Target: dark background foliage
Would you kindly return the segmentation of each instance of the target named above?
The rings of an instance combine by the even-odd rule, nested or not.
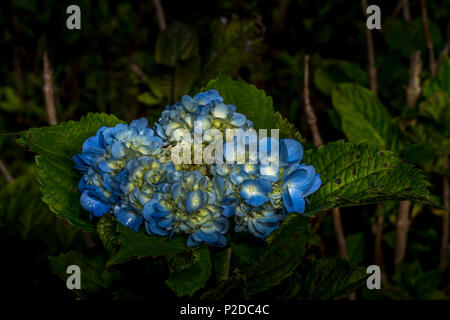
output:
[[[305,53],[311,56],[310,92],[323,140],[329,142],[346,138],[341,128],[340,115],[333,107],[327,83],[356,82],[368,88],[365,22],[360,1],[336,0],[303,1],[299,0],[257,1],[220,0],[216,1],[162,1],[168,26],[179,25],[172,36],[185,38],[184,56],[175,57],[173,63],[165,60],[164,51],[158,44],[159,30],[153,1],[18,1],[2,1],[0,19],[0,51],[2,55],[0,71],[0,158],[15,180],[8,182],[5,176],[0,175],[0,234],[1,274],[8,275],[2,287],[11,296],[45,299],[70,299],[74,296],[53,272],[47,257],[57,255],[70,249],[77,249],[95,257],[98,250],[87,243],[81,232],[54,216],[40,199],[40,191],[35,177],[33,155],[15,144],[16,133],[29,128],[48,125],[43,90],[43,54],[47,52],[53,69],[56,109],[58,122],[77,119],[89,112],[110,112],[126,122],[143,116],[156,121],[165,104],[178,100],[183,94],[193,93],[221,73],[241,78],[263,89],[273,98],[275,108],[299,129],[307,144],[311,144],[310,133],[303,110],[303,61]],[[450,295],[450,270],[438,272],[442,210],[416,204],[412,208],[413,219],[409,231],[406,257],[400,266],[394,267],[396,202],[341,209],[350,259],[353,263],[366,266],[373,264],[374,248],[373,224],[377,214],[385,216],[382,247],[388,280],[381,293],[359,288],[356,296],[361,299],[444,299]],[[402,116],[405,105],[410,57],[415,50],[420,50],[424,67],[420,75],[422,82],[429,78],[428,55],[422,26],[420,0],[410,0],[411,21],[405,21],[401,11],[396,10],[399,1],[369,1],[381,7],[382,29],[373,32],[379,90],[378,97],[395,120]],[[133,298],[137,293],[143,297],[160,296],[175,297],[164,283],[157,283],[158,290],[146,291],[147,286],[159,279],[150,270],[165,270],[159,261],[148,260],[143,266],[123,265],[128,279],[119,279],[131,289],[118,290],[115,297]],[[427,5],[435,57],[439,55],[450,34],[450,0],[428,0]],[[320,214],[308,244],[307,257],[338,256],[331,218]],[[442,202],[442,164],[418,160],[414,153],[406,159],[425,169],[436,202]],[[66,25],[66,7],[75,3],[81,7],[82,30],[67,30]],[[448,141],[432,140],[439,146],[448,147]],[[136,274],[146,274],[145,286]],[[428,124],[435,132],[441,130],[437,124]],[[122,282],[113,284],[119,289]]]

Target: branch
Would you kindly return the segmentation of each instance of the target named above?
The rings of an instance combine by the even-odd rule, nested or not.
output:
[[[417,100],[420,95],[421,91],[420,82],[420,78],[419,76],[422,69],[422,65],[421,54],[420,50],[416,50],[411,56],[411,59],[409,71],[409,81],[408,86],[406,89],[406,104],[407,108],[413,108],[416,104]]]
[[[442,217],[442,222],[441,245],[440,255],[439,270],[444,271],[446,267],[448,256],[449,229],[449,213],[447,210]],[[446,209],[450,209],[450,193],[449,180],[445,172],[443,179],[443,204]],[[448,156],[444,156],[444,170],[447,171],[448,167]]]
[[[13,177],[1,159],[0,160],[0,170],[4,176],[7,182],[11,182],[15,179]]]
[[[53,72],[49,62],[47,51],[45,50],[43,60],[43,76],[44,84],[43,88],[45,99],[45,103],[48,119],[50,125],[57,125],[57,119],[54,100],[53,74]]]
[[[305,54],[304,63],[304,88],[303,93],[305,111],[307,122],[310,128],[312,134],[313,142],[316,147],[323,145],[323,141],[320,135],[320,132],[317,123],[317,119],[313,108],[310,101],[309,90],[309,56]],[[334,228],[337,245],[340,256],[348,260],[348,255],[345,236],[340,215],[340,209],[335,207],[332,211],[333,226]]]
[[[432,40],[431,38],[429,22],[427,11],[427,7],[426,0],[420,0],[421,6],[421,8],[422,24],[423,22],[425,40],[427,49],[428,49],[429,61],[429,66],[432,76],[435,76],[436,74],[437,67],[435,59]]]
[[[449,37],[446,43],[440,53],[439,56],[437,64],[437,72],[440,68],[440,67],[442,64],[444,57],[448,55],[450,50],[450,37]]]
[[[304,100],[305,112],[308,124],[310,128],[312,135],[313,144],[317,147],[324,144],[321,138],[319,129],[317,123],[317,119],[314,111],[312,107],[310,102],[309,89],[309,56],[305,54],[304,63],[305,66],[304,71],[304,94],[303,96]]]
[[[373,40],[371,30],[369,30],[366,26],[365,31],[367,48],[368,66],[368,72],[370,84],[370,88],[372,92],[376,95],[377,95],[378,86],[377,83],[377,72],[375,62],[374,51]],[[367,0],[361,0],[363,13],[367,19],[367,15],[366,10],[368,6],[367,4]]]
[[[375,265],[382,266],[384,262],[383,261],[382,241],[383,231],[384,219],[384,215],[380,214],[376,216],[376,220],[373,223],[373,232],[375,236],[374,255],[374,261]]]
[[[155,7],[157,19],[160,30],[160,31],[164,31],[166,29],[167,25],[166,23],[164,11],[160,0],[153,0],[154,5]]]
[[[410,201],[400,201],[399,206],[397,219],[396,224],[396,241],[394,262],[396,265],[404,259],[406,251],[407,243],[407,237],[410,221],[409,215],[411,203]]]
[[[399,0],[402,2],[403,16],[405,21],[410,21],[411,19],[410,11],[409,0]]]

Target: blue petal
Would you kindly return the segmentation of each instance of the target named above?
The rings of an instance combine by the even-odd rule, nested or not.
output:
[[[301,144],[297,141],[293,139],[281,139],[280,142],[280,158],[282,162],[287,163],[293,163],[300,162],[303,156],[303,148]]]
[[[286,209],[289,214],[291,212],[304,213],[305,209],[305,201],[301,194],[297,192],[290,192],[290,189],[287,189],[287,190],[283,192],[283,202]]]
[[[137,232],[142,223],[142,216],[131,210],[127,208],[122,208],[116,213],[115,211],[115,215],[118,221],[124,225]]]
[[[204,196],[203,197],[203,192],[201,190],[197,189],[196,191],[189,192],[188,197],[186,201],[186,209],[189,214],[190,214],[196,211],[203,206]]]
[[[80,202],[82,207],[86,210],[92,213],[94,216],[99,217],[106,213],[110,210],[111,206],[109,203],[101,201],[96,193],[91,190],[87,190],[82,193],[82,194],[80,198]]]
[[[316,179],[316,174],[315,170],[313,166],[304,166],[299,169],[291,173],[284,179],[283,184],[283,188],[288,188],[292,190],[291,193],[294,190],[304,196],[307,192],[313,185]]]

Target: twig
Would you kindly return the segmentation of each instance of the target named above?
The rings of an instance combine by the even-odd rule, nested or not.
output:
[[[429,64],[430,71],[433,76],[436,75],[437,66],[436,63],[434,53],[432,40],[431,38],[429,22],[427,11],[427,5],[426,0],[420,0],[421,6],[421,11],[422,21],[424,29],[424,34],[427,50],[428,48]]]
[[[382,239],[383,231],[384,219],[384,215],[380,214],[378,215],[377,215],[376,219],[373,225],[374,226],[374,230],[373,231],[375,236],[374,255],[374,261],[375,265],[382,266],[384,262],[382,247]]]
[[[7,182],[11,182],[15,179],[13,177],[1,159],[0,160],[0,170],[4,176]]]
[[[396,241],[394,261],[395,265],[399,263],[404,259],[406,252],[408,231],[410,223],[410,213],[411,201],[401,201],[399,204],[396,226]],[[420,53],[420,49],[411,55],[411,59],[409,71],[409,82],[406,91],[406,108],[412,108],[415,106],[421,91],[420,82],[420,78],[419,76],[422,69],[422,63]]]
[[[411,202],[409,201],[400,201],[399,206],[397,219],[396,224],[396,238],[395,253],[394,262],[396,265],[404,259],[406,251],[407,243],[407,236],[410,223],[410,219],[409,217]]]
[[[368,71],[370,86],[371,91],[376,95],[377,95],[378,86],[377,83],[377,68],[376,70],[374,51],[373,40],[371,30],[369,30],[366,26],[365,31],[367,48],[368,66]],[[366,18],[367,16],[366,10],[368,6],[367,4],[367,0],[361,0],[363,13]]]
[[[409,81],[408,86],[406,89],[406,104],[407,108],[413,108],[416,104],[417,100],[420,95],[421,91],[420,82],[420,73],[422,69],[421,51],[417,50],[411,55],[411,59],[409,71]]]
[[[54,100],[53,74],[53,72],[49,62],[47,51],[45,50],[43,60],[43,76],[44,84],[43,88],[45,100],[45,104],[48,117],[49,125],[57,125],[57,119]]]
[[[439,270],[444,271],[446,267],[448,256],[449,229],[449,212],[445,212],[442,217],[442,222],[441,245],[440,255]],[[445,171],[443,179],[443,204],[446,209],[450,209],[450,193],[449,180]],[[448,156],[444,156],[444,170],[446,171],[448,168]]]
[[[144,72],[137,64],[132,61],[130,61],[130,65],[129,66],[132,71],[137,74],[142,81],[148,83],[148,78],[146,74]]]
[[[450,37],[449,37],[446,43],[440,53],[439,56],[436,69],[437,67],[436,73],[440,68],[440,67],[442,64],[444,57],[448,55],[450,50]]]
[[[160,30],[160,31],[164,31],[166,29],[167,25],[166,23],[164,11],[160,0],[153,0],[154,5],[155,7],[157,19]]]
[[[399,0],[402,2],[403,16],[405,21],[410,21],[411,19],[410,11],[409,0]]]
[[[304,63],[304,88],[303,93],[305,111],[308,125],[309,125],[312,135],[313,142],[316,147],[323,145],[323,141],[321,138],[319,129],[317,123],[317,119],[313,108],[310,101],[309,92],[309,56],[305,54]],[[340,209],[335,207],[332,211],[332,216],[335,235],[339,253],[341,257],[348,260],[348,255],[345,236],[344,235],[340,213]]]
[[[312,135],[313,144],[317,147],[323,145],[323,142],[321,138],[319,129],[317,123],[317,119],[314,111],[312,107],[310,102],[309,87],[309,56],[305,54],[304,63],[304,94],[303,96],[304,100],[305,112],[308,124],[310,128]]]

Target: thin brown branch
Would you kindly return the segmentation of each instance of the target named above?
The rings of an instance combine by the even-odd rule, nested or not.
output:
[[[7,182],[12,182],[14,179],[10,172],[1,159],[0,160],[0,170],[4,176]]]
[[[421,92],[420,79],[420,73],[422,69],[421,51],[417,50],[411,55],[411,59],[409,71],[409,81],[408,86],[406,89],[406,107],[411,108],[415,106],[418,98],[419,98]]]
[[[402,6],[403,16],[405,21],[410,21],[411,19],[410,11],[409,0],[399,0],[402,2]]]
[[[374,48],[372,34],[371,30],[366,27],[365,26],[366,43],[367,49],[368,67],[367,65],[369,78],[370,87],[371,91],[376,95],[377,95],[378,86],[377,81],[377,71],[375,63]],[[367,4],[367,0],[361,0],[362,8],[364,16],[367,18],[366,10],[368,6]]]
[[[436,69],[437,67],[436,73],[440,68],[440,67],[442,64],[444,57],[448,55],[450,50],[450,36],[447,40],[447,41],[440,53],[439,56]]]
[[[319,129],[317,123],[317,119],[315,113],[313,109],[310,101],[309,88],[309,56],[305,54],[304,63],[304,92],[303,96],[304,100],[305,112],[308,124],[311,131],[313,143],[317,147],[324,144],[321,138]]]
[[[309,56],[305,54],[304,61],[304,84],[303,93],[305,112],[308,124],[310,128],[312,135],[313,142],[316,147],[323,145],[323,143],[317,123],[317,119],[313,108],[310,101],[309,88]],[[336,240],[339,253],[341,257],[348,260],[348,255],[345,236],[340,215],[340,209],[335,207],[332,211],[332,217]]]
[[[441,245],[439,267],[439,271],[444,271],[446,267],[448,256],[449,229],[449,225],[450,221],[449,216],[449,212],[445,212],[442,217]],[[443,204],[446,209],[450,209],[450,193],[449,180],[446,174],[444,174],[443,181]],[[444,170],[447,171],[448,167],[448,156],[444,156]]]
[[[158,24],[161,31],[163,31],[165,30],[167,26],[165,17],[164,10],[163,8],[160,0],[153,0],[154,5],[155,7]]]
[[[374,254],[374,261],[375,265],[382,266],[384,263],[383,259],[384,260],[382,248],[383,224],[384,226],[384,216],[381,214],[376,216],[376,220],[374,222],[374,233],[375,237]]]
[[[437,67],[435,59],[433,45],[430,32],[430,28],[428,16],[427,11],[427,4],[426,0],[420,0],[421,6],[421,11],[422,21],[424,29],[424,35],[429,58],[429,65],[430,71],[433,76],[436,75]]]
[[[408,231],[410,223],[410,211],[411,201],[400,201],[399,206],[397,219],[396,224],[396,238],[395,253],[394,262],[396,265],[401,262],[404,258],[406,253]]]
[[[48,53],[45,51],[43,61],[43,76],[44,84],[43,88],[45,100],[45,104],[48,117],[48,121],[50,125],[57,125],[57,119],[54,98],[53,76],[53,72],[49,62]]]
[[[144,82],[148,82],[148,78],[146,74],[144,72],[137,64],[132,61],[131,61],[129,66],[132,71],[138,75],[140,79]]]

